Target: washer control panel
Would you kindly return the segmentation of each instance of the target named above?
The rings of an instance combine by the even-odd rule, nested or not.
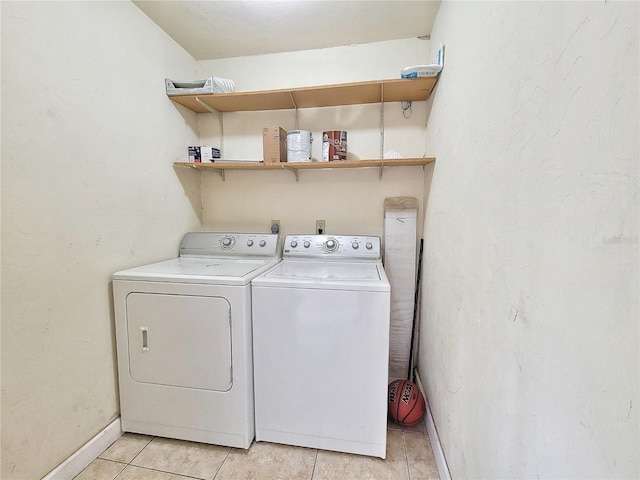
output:
[[[320,235],[286,235],[283,250],[283,257],[310,257],[364,259],[381,259],[381,242],[380,237],[370,236]]]
[[[273,234],[218,233],[209,232],[191,232],[184,235],[180,248],[180,256],[219,256],[223,255],[236,256],[264,256],[271,257],[279,255],[278,244],[279,235]]]

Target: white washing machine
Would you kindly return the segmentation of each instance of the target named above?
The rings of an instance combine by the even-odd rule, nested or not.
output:
[[[380,238],[365,236],[290,235],[285,238],[282,263],[252,280],[254,348],[254,373],[256,414],[256,440],[360,454],[386,458],[388,364],[390,311],[390,286],[382,265]]]
[[[278,234],[229,234],[196,232],[186,234],[181,242],[179,258],[114,273],[113,284],[122,429],[126,431],[248,449],[254,437],[254,417],[251,300],[251,279],[276,265],[279,261]]]

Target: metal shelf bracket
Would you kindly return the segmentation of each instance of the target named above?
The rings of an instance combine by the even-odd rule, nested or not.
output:
[[[282,168],[294,174],[295,178],[296,178],[296,182],[299,182],[299,170],[297,169],[284,166]]]
[[[211,113],[221,113],[211,107],[203,101],[197,96],[195,97],[195,101],[208,111]]]

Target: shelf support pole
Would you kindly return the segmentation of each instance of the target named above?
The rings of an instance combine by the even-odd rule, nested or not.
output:
[[[221,155],[223,155],[224,149],[224,133],[223,120],[223,116],[222,112],[216,110],[211,107],[203,101],[196,95],[195,100],[199,104],[209,112],[218,115],[219,122],[220,126],[220,147]],[[224,175],[223,178],[224,181]]]
[[[384,158],[384,84],[382,81],[381,86],[381,92],[380,96],[381,100],[380,105],[381,105],[380,118],[380,159]],[[382,166],[380,171],[382,173]]]
[[[224,150],[224,131],[223,116],[222,112],[218,112],[219,121],[220,129],[220,156],[222,157]]]
[[[294,98],[293,94],[290,90],[289,92],[290,98],[292,103],[295,110],[295,130],[299,129],[299,113],[297,105]]]

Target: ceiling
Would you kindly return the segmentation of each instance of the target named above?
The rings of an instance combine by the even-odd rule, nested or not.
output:
[[[154,0],[132,0],[134,4],[197,60],[205,60],[315,49],[409,38],[429,35],[440,4],[440,0],[338,0],[258,0],[176,1]]]

